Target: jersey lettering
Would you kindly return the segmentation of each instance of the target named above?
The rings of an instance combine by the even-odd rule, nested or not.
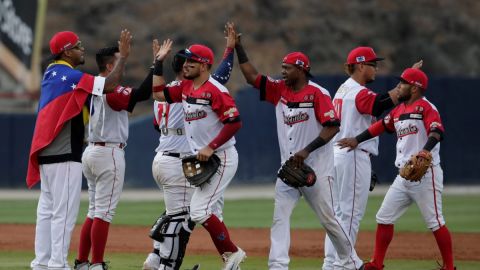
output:
[[[418,129],[416,125],[409,124],[408,127],[401,128],[397,130],[397,137],[399,138],[410,135],[416,134],[418,133]]]
[[[198,110],[198,109],[192,112],[186,112],[185,115],[185,121],[192,121],[201,119],[207,117],[207,112],[203,110]]]
[[[287,116],[284,114],[283,113],[284,123],[287,125],[291,125],[306,121],[310,118],[309,117],[308,113],[302,112],[300,112],[296,115],[291,116]]]

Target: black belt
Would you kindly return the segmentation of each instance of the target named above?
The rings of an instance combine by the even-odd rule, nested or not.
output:
[[[105,146],[110,143],[100,142],[94,142],[92,143],[96,146]],[[114,144],[116,143],[111,143],[111,144],[116,146],[120,148],[121,149],[123,149],[126,145],[124,143]]]
[[[163,153],[164,156],[169,156],[173,157],[180,158],[180,153],[164,152]]]

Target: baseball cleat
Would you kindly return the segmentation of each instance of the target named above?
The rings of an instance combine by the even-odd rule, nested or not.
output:
[[[246,257],[246,253],[241,248],[237,247],[239,249],[235,252],[226,252],[222,255],[225,265],[223,269],[221,270],[238,270],[240,269],[239,265],[244,261]]]

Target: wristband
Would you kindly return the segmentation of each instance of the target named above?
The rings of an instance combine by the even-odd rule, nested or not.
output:
[[[235,48],[237,52],[237,56],[239,63],[239,64],[243,64],[249,61],[249,60],[244,49],[242,45],[237,45]]]
[[[438,139],[432,136],[429,136],[427,141],[424,147],[423,148],[423,149],[428,151],[430,152],[436,145],[439,141]]]
[[[153,71],[153,75],[160,76],[164,75],[163,74],[163,61],[156,60],[155,63]]]
[[[326,141],[320,136],[315,139],[303,149],[307,150],[306,151],[310,153],[326,144]]]
[[[355,137],[355,138],[359,144],[362,142],[363,142],[372,138],[374,137],[370,134],[370,133],[368,129],[365,130],[365,131]]]

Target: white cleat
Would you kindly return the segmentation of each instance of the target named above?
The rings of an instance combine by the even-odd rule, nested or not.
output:
[[[241,248],[237,247],[239,249],[235,252],[226,252],[222,255],[225,265],[223,269],[221,270],[240,270],[240,266],[238,265],[244,261],[246,257],[246,253]]]
[[[146,259],[143,265],[143,270],[158,270],[160,266],[160,256],[154,253],[150,253]]]

